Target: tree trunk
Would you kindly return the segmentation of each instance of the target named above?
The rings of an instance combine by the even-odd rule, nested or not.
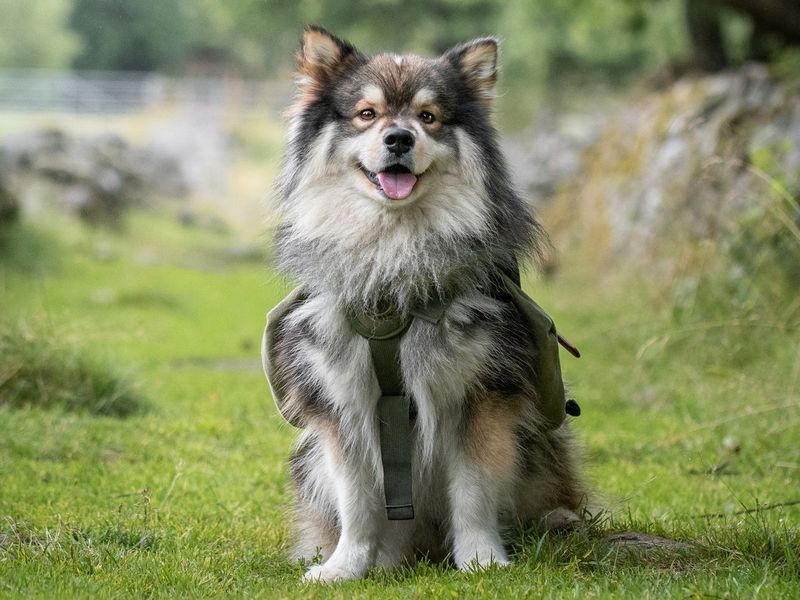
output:
[[[0,171],[0,228],[16,220],[19,212],[19,203],[16,197],[6,185],[3,179],[3,175]]]
[[[688,33],[692,48],[692,64],[697,69],[711,72],[720,70],[726,67],[728,63],[723,40],[720,18],[720,9],[718,5],[706,0],[685,0],[685,13]]]
[[[796,0],[714,0],[719,4],[744,12],[752,18],[755,27],[781,35],[786,41],[796,44],[800,43],[800,1]],[[693,4],[692,0],[686,0],[689,4]]]

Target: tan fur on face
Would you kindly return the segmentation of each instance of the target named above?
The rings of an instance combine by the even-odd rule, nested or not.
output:
[[[433,105],[435,103],[436,97],[435,93],[431,90],[427,88],[423,88],[416,92],[412,100],[412,106],[419,108],[429,105]]]
[[[366,85],[362,91],[362,99],[357,102],[355,108],[355,115],[352,122],[359,129],[364,130],[376,124],[376,122],[382,121],[381,117],[387,113],[387,106],[383,92],[377,85]],[[365,120],[360,117],[360,113],[368,109],[374,110],[375,115],[372,120]]]
[[[363,88],[362,93],[363,97],[359,104],[364,103],[364,108],[373,108],[379,116],[387,113],[387,106],[384,94],[380,87],[376,85],[368,85]]]
[[[436,102],[436,96],[434,92],[426,88],[421,88],[414,96],[411,103],[411,109],[416,117],[418,117],[422,126],[431,131],[437,131],[441,126],[441,110],[439,106]],[[429,112],[435,117],[435,122],[428,124],[424,123],[419,117],[423,111]]]

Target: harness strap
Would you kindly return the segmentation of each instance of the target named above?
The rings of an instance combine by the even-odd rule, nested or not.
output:
[[[384,492],[386,511],[388,520],[407,520],[414,519],[412,480],[412,463],[410,397],[404,392],[400,370],[399,349],[401,336],[396,336],[386,340],[370,339],[369,344],[375,371],[382,392],[377,404],[377,411],[382,465],[384,473]]]
[[[412,432],[411,399],[404,389],[400,358],[400,341],[415,317],[436,324],[444,314],[445,307],[437,300],[414,309],[409,316],[401,317],[390,310],[378,315],[350,314],[350,321],[355,331],[368,340],[374,370],[381,392],[377,405],[377,413],[384,484],[384,497],[388,520],[414,520],[412,478]]]

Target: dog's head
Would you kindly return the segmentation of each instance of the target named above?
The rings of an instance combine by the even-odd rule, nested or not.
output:
[[[478,140],[481,132],[490,138],[489,111],[496,79],[497,41],[491,38],[482,38],[456,47],[437,58],[388,54],[366,57],[350,44],[319,28],[310,27],[305,30],[298,57],[299,93],[293,109],[289,149],[283,180],[284,197],[310,186],[332,185],[334,176],[341,196],[359,196],[392,211],[414,204],[432,193],[447,193],[447,188],[457,183],[483,188],[483,174],[491,161],[484,156]]]
[[[496,76],[497,41],[486,37],[457,46],[437,58],[389,54],[366,56],[348,43],[319,28],[306,28],[298,58],[298,94],[291,111],[288,145],[279,186],[283,221],[276,235],[280,267],[305,283],[338,294],[343,304],[368,303],[392,294],[398,306],[408,306],[433,293],[451,297],[456,290],[487,283],[499,268],[515,271],[519,258],[535,249],[537,226],[530,210],[511,184],[490,118]]]

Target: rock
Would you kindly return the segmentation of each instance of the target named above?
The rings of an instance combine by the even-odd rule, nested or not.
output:
[[[20,189],[30,189],[36,184],[45,183],[53,197],[67,209],[90,221],[115,222],[127,207],[152,203],[156,199],[186,196],[189,186],[181,179],[179,167],[172,157],[161,154],[150,148],[133,147],[120,137],[112,134],[89,137],[69,135],[59,130],[50,129],[7,136],[0,147],[0,167],[18,182]]]
[[[213,112],[209,113],[188,111],[162,124],[152,132],[142,150],[151,156],[168,157],[169,161],[143,161],[142,165],[150,177],[160,180],[163,185],[179,190],[196,190],[205,195],[215,196],[224,195],[228,190],[227,172],[230,161],[229,141],[220,116]]]
[[[685,551],[690,550],[694,547],[688,543],[652,535],[631,531],[606,534],[603,539],[617,547],[639,552],[651,550],[678,551]]]
[[[800,194],[800,84],[773,79],[764,65],[748,65],[740,69],[706,77],[686,77],[664,90],[634,98],[605,115],[595,115],[572,136],[563,132],[565,119],[533,132],[512,144],[519,152],[512,160],[516,172],[540,206],[553,237],[563,245],[578,240],[592,244],[592,253],[600,260],[657,262],[686,240],[720,241],[740,216],[756,205],[775,200],[769,182],[777,182],[796,197]]]
[[[559,116],[549,114],[542,117],[524,134],[504,139],[503,146],[515,181],[535,206],[540,206],[549,202],[561,186],[579,174],[582,168],[582,154],[586,148],[595,142],[601,133],[602,121],[599,115],[581,114]]]

